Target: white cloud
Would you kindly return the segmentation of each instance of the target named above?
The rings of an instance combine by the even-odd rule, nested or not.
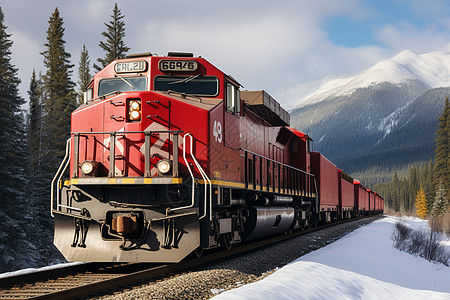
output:
[[[104,54],[97,44],[102,38],[101,32],[105,30],[105,23],[109,22],[115,1],[125,16],[126,32],[125,41],[133,53],[150,51],[162,55],[170,51],[188,51],[206,58],[225,72],[233,76],[248,89],[264,89],[274,94],[285,95],[284,91],[293,90],[325,77],[358,72],[404,49],[423,52],[450,48],[448,35],[442,28],[450,29],[450,22],[442,11],[450,7],[442,0],[427,2],[428,19],[438,16],[438,28],[431,26],[419,28],[407,22],[374,26],[379,45],[351,48],[332,44],[323,28],[330,18],[342,17],[363,22],[368,19],[376,24],[377,15],[368,0],[322,0],[310,1],[280,0],[276,2],[265,0],[232,0],[225,2],[205,0],[175,0],[167,1],[145,0],[133,0],[59,1],[55,0],[35,1],[27,0],[1,1],[9,33],[13,33],[13,57],[23,81],[21,92],[25,97],[32,68],[42,71],[42,56],[38,53],[43,49],[49,17],[57,5],[64,20],[66,49],[72,56],[72,64],[77,64],[83,43],[87,46],[92,63]],[[406,2],[415,9],[421,1]],[[73,80],[77,82],[75,66]]]
[[[315,54],[327,54],[326,49],[322,51],[318,48],[327,43],[325,32],[321,28],[322,21],[333,15],[347,15],[352,18],[361,18],[367,14],[358,1],[349,0],[302,2],[287,1],[283,5],[273,6],[273,2],[261,1],[250,7],[247,2],[229,1],[219,9],[216,4],[213,9],[207,5],[199,10],[199,18],[195,18],[191,14],[182,12],[186,7],[177,7],[173,9],[164,6],[159,8],[157,17],[149,19],[139,31],[135,31],[133,40],[140,41],[136,44],[141,51],[151,50],[163,55],[169,50],[177,50],[192,51],[209,59],[220,68],[236,77],[248,89],[272,89],[310,78],[305,71],[315,67],[304,68]],[[172,17],[167,19],[160,17],[172,12]],[[314,71],[312,76],[315,80],[318,74],[324,73]],[[148,45],[156,45],[151,49],[147,49]]]
[[[376,39],[394,52],[399,52],[406,49],[421,53],[445,49],[449,41],[448,33],[444,33],[439,31],[434,24],[431,24],[426,26],[418,27],[407,21],[400,21],[397,25],[389,24],[376,29],[375,32]]]
[[[293,84],[282,86],[274,91],[273,96],[279,100],[284,107],[288,109],[292,108],[311,93],[328,80],[353,74],[370,67],[376,63],[391,56],[391,53],[385,49],[375,46],[352,48],[337,46],[326,42],[307,55],[300,64],[304,66],[303,78],[299,78]]]
[[[30,79],[33,69],[35,69],[38,75],[42,65],[42,55],[39,53],[44,50],[40,43],[39,44],[34,36],[30,36],[27,32],[19,31],[10,31],[11,37],[13,41],[13,45],[11,49],[12,54],[11,57],[11,61],[18,69],[18,76],[21,80],[21,93],[22,97],[27,98],[26,90],[28,90]]]

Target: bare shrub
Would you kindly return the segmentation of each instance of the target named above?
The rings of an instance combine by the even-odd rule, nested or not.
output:
[[[426,240],[425,246],[423,252],[423,257],[428,260],[430,261],[434,261],[439,262],[447,266],[450,258],[450,253],[448,253],[444,247],[440,244],[440,240],[441,240],[439,233],[436,232],[432,230],[431,229]]]
[[[410,237],[410,241],[409,239],[408,244],[406,252],[407,252],[415,256],[419,255],[424,252],[426,243],[427,241],[426,233],[422,230],[415,230],[411,233]]]
[[[419,230],[412,230],[402,221],[396,223],[392,238],[394,242],[394,247],[400,250],[411,254],[415,256],[419,256],[431,261],[438,262],[448,266],[450,259],[450,253],[446,251],[445,247],[440,244],[441,239],[441,235],[438,231],[421,229]]]
[[[408,246],[408,240],[412,229],[407,226],[403,221],[400,221],[395,223],[395,229],[392,235],[392,238],[394,242],[394,247],[402,251],[406,251],[406,250]]]

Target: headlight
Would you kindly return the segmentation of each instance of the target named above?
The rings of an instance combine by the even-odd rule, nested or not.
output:
[[[94,161],[84,161],[81,165],[81,170],[84,175],[93,175],[95,167],[95,165],[96,165]]]
[[[140,99],[131,99],[129,100],[128,101],[128,121],[140,121],[141,119],[141,103]]]
[[[157,164],[157,168],[160,174],[166,175],[171,169],[171,162],[168,160],[160,160]]]

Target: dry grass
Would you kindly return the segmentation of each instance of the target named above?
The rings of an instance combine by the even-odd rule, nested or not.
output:
[[[440,233],[444,233],[448,236],[450,236],[450,210],[448,210],[443,216],[435,217],[428,216],[429,224],[431,229]],[[395,210],[391,208],[385,207],[384,214],[387,215],[401,218],[405,216],[416,217],[418,216],[414,213],[403,211],[395,211]]]
[[[402,210],[398,211],[395,211],[394,209],[387,207],[385,207],[384,210],[384,214],[387,215],[402,218],[400,217],[408,216],[413,217],[417,217],[417,215],[411,212]]]
[[[433,230],[437,232],[446,234],[446,235],[450,236],[450,212],[447,212],[447,213],[441,216],[430,217],[429,221],[430,227]]]

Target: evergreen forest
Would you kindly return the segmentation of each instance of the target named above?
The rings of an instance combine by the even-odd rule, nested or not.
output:
[[[4,12],[0,6],[0,105],[0,165],[3,169],[0,182],[0,219],[2,223],[0,230],[0,273],[26,268],[40,267],[65,261],[53,245],[53,222],[50,215],[50,183],[64,156],[67,142],[70,132],[70,117],[73,110],[83,102],[83,93],[91,78],[91,63],[87,47],[83,45],[78,66],[78,76],[77,85],[72,79],[73,65],[70,60],[71,54],[66,51],[64,36],[64,21],[57,7],[50,15],[44,45],[45,49],[41,54],[45,70],[41,73],[31,72],[27,100],[19,95],[19,85],[21,81],[18,77],[18,70],[11,62],[13,39],[6,26]],[[105,56],[97,59],[101,68],[116,58],[123,58],[129,49],[124,43],[125,31],[124,16],[116,3],[113,9],[110,22],[104,24],[106,29],[101,34],[105,39],[100,41],[99,46],[104,52]],[[24,104],[28,104],[28,110],[23,109]]]
[[[412,166],[407,170],[406,175],[401,177],[395,171],[391,182],[376,184],[373,188],[382,195],[385,200],[385,211],[399,212],[405,214],[416,215],[422,218],[431,218],[433,222],[440,228],[436,229],[450,233],[450,212],[449,208],[450,190],[450,111],[448,97],[444,99],[444,108],[442,113],[438,120],[438,127],[436,133],[436,144],[434,161],[431,157],[428,162]]]

